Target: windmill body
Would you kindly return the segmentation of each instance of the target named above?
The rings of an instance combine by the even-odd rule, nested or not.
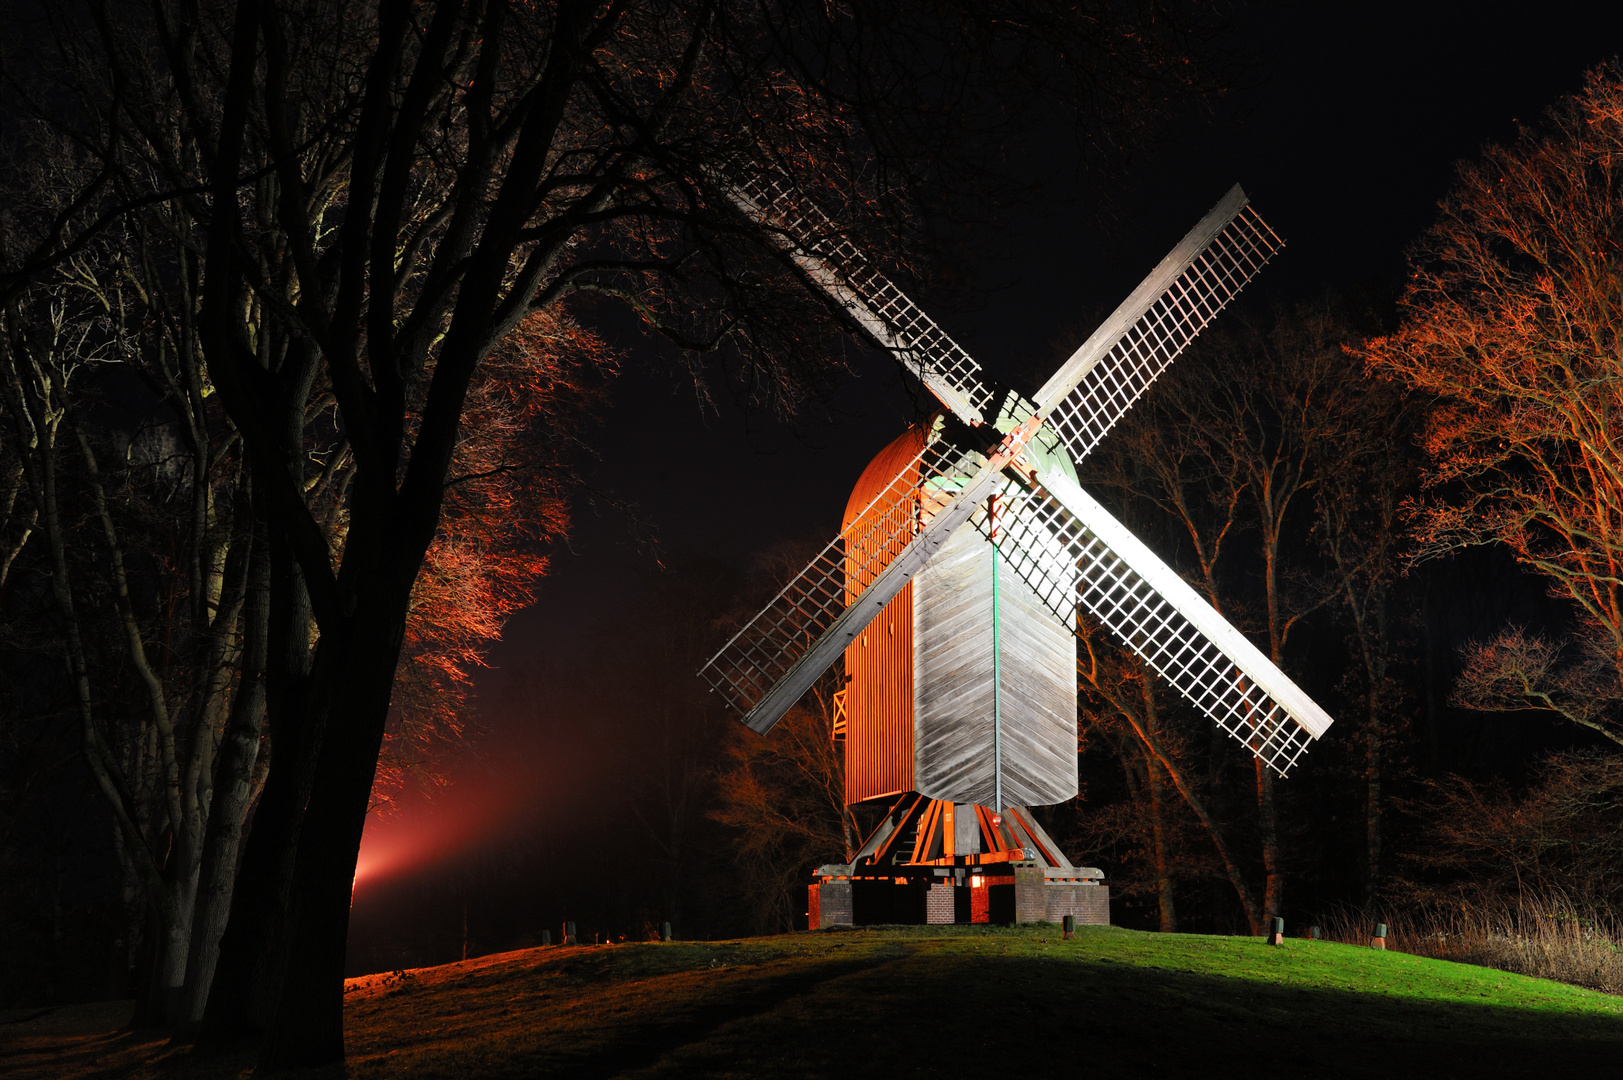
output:
[[[1097,870],[1071,865],[1028,808],[1067,800],[1077,792],[1075,630],[1079,618],[1099,625],[1266,765],[1283,775],[1333,721],[1261,652],[1079,486],[1075,468],[1158,376],[1282,245],[1235,186],[1030,399],[990,383],[977,364],[894,286],[782,176],[721,182],[728,198],[860,329],[911,371],[945,408],[941,415],[896,439],[875,458],[853,491],[840,534],[700,671],[752,729],[765,733],[823,673],[844,659],[848,687],[842,692],[849,803],[896,799],[851,863],[820,867],[810,894],[811,927],[870,922],[1043,921],[1066,915],[1105,922],[1108,896]]]
[[[999,508],[994,500],[963,529],[959,529],[845,652],[846,800],[848,805],[915,792],[938,800],[982,806],[1039,806],[1063,802],[1077,795],[1075,641],[1073,628],[1063,624],[1002,557],[987,534]],[[876,457],[856,486],[846,512],[848,531],[901,464],[915,458],[928,438],[940,437],[940,424],[934,421],[911,428]],[[932,499],[921,478],[917,498],[922,515]],[[1061,448],[1053,447],[1056,466],[1069,466]],[[852,574],[847,588],[864,585]]]

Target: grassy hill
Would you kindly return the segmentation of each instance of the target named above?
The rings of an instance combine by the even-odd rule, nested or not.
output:
[[[1616,1075],[1623,1060],[1623,999],[1503,972],[1344,945],[1296,940],[1271,948],[1260,939],[1143,933],[1088,927],[1067,943],[1052,926],[1011,928],[886,928],[729,941],[535,949],[438,967],[351,980],[347,996],[351,1077],[941,1076],[969,1069],[1032,1076],[1305,1076],[1318,1077]],[[66,1015],[0,1024],[0,1072],[13,1077],[246,1077],[250,1060],[241,1055],[203,1057],[145,1033],[71,1032]]]

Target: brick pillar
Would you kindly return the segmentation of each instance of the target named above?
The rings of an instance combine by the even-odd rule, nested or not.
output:
[[[1078,922],[1089,925],[1109,925],[1109,888],[1103,884],[1083,883],[1077,887],[1076,898]]]
[[[1044,870],[1042,866],[1032,862],[1013,863],[1015,898],[1015,923],[1035,923],[1044,921],[1048,918]]]
[[[1077,884],[1070,881],[1054,881],[1045,883],[1046,905],[1046,922],[1061,922],[1065,916],[1075,916],[1079,914],[1076,898]]]
[[[951,881],[937,881],[929,885],[926,900],[926,924],[953,924],[955,921],[954,887]]]
[[[819,919],[812,928],[821,929],[837,926],[854,926],[852,895],[852,882],[848,879],[824,879],[815,886],[817,893],[816,907]]]

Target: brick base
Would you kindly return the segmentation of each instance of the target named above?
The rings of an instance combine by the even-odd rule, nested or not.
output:
[[[1081,925],[1109,925],[1109,889],[1089,874],[1056,879],[1045,875],[1044,867],[1025,864],[1004,865],[1002,875],[974,874],[958,885],[950,879],[894,876],[857,880],[842,876],[847,867],[830,867],[808,889],[808,927],[812,929],[885,923],[948,925],[956,923],[1059,923],[1069,914]]]
[[[852,883],[848,880],[827,880],[809,886],[808,925],[809,929],[824,929],[836,926],[850,926],[854,925],[853,916]]]
[[[1109,890],[1107,886],[1090,882],[1048,882],[1045,887],[1046,893],[1046,922],[1060,922],[1065,915],[1073,915],[1078,925],[1109,925]]]

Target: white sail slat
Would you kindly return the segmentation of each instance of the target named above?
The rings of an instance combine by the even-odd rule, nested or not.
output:
[[[1066,362],[1037,394],[1037,406],[1077,463],[1090,453],[1143,393],[1284,244],[1248,203],[1243,191],[1237,184]]]
[[[1134,651],[1161,677],[1282,776],[1312,741],[1323,735],[1333,721],[1312,699],[1171,569],[1069,477],[1054,469],[1028,488],[1010,481],[1001,497],[998,519],[1004,535],[1003,549],[1012,568],[1062,620],[1074,619],[1078,606]]]
[[[775,174],[732,181],[727,190],[735,205],[751,220],[764,227],[807,276],[840,305],[874,341],[891,352],[967,427],[993,422],[994,393],[984,381],[981,366],[874,265],[872,261],[782,175]]]

